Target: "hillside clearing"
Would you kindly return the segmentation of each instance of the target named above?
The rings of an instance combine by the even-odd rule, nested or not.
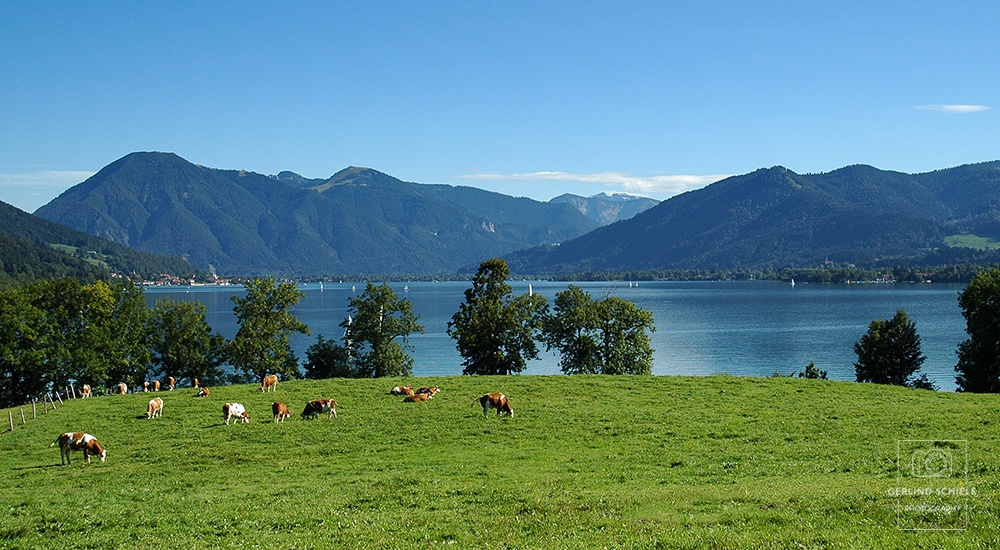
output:
[[[190,387],[156,394],[165,401],[162,418],[144,418],[150,393],[74,400],[0,436],[0,473],[5,489],[0,498],[0,548],[130,548],[155,545],[164,548],[386,548],[447,545],[484,548],[987,547],[999,545],[997,483],[1000,425],[993,421],[998,396],[944,393],[854,383],[780,378],[697,377],[513,376],[281,382],[274,393],[262,394],[257,386],[217,387],[208,398],[194,398]],[[86,464],[76,451],[71,466],[59,466],[59,450],[48,445],[63,431],[85,431],[97,436],[108,452],[107,462]],[[515,418],[485,417],[475,398],[490,390],[510,395]],[[400,383],[441,386],[442,391],[427,403],[406,403],[387,391]],[[336,398],[339,418],[304,421],[298,416],[308,399]],[[251,424],[223,425],[221,406],[226,402],[242,402],[251,414]],[[284,400],[294,415],[283,424],[271,423],[270,403]],[[924,459],[935,454],[949,461],[946,469]]]

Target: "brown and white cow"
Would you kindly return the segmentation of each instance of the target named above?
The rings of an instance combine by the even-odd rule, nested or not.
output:
[[[58,443],[61,451],[61,464],[70,464],[70,450],[82,450],[87,463],[90,463],[90,455],[99,456],[103,463],[106,458],[106,452],[101,446],[95,437],[89,434],[80,432],[69,432],[61,434],[49,447],[50,448]]]
[[[276,390],[276,387],[278,383],[278,379],[277,375],[269,375],[262,378],[261,392],[267,392]]]
[[[143,384],[143,392],[149,392],[150,387],[150,383],[148,381],[144,381]]]
[[[198,391],[194,397],[205,397],[209,396],[209,389],[206,387],[199,387]]]
[[[92,392],[91,387],[90,385],[85,384],[82,386],[81,393],[81,398],[88,398],[92,396]]]
[[[304,421],[313,419],[318,415],[325,412],[329,413],[328,418],[337,417],[336,408],[336,402],[332,399],[321,399],[317,400],[314,400],[307,403],[303,412],[301,415]]]
[[[432,396],[428,393],[414,393],[416,394],[406,396],[403,401],[406,402],[418,402],[429,401]]]
[[[414,393],[413,389],[411,385],[407,385],[405,386],[397,386],[393,388],[389,391],[393,395],[413,395]]]
[[[199,387],[199,383],[198,378],[193,378],[193,386],[194,388],[198,388]]]
[[[147,406],[147,420],[158,416],[162,416],[163,404],[163,400],[157,397],[150,400]]]
[[[279,420],[283,423],[285,418],[290,418],[290,412],[287,406],[284,402],[273,402],[272,405],[272,410],[274,417],[274,421],[276,424]]]
[[[124,383],[119,383],[117,387],[118,393],[123,395],[127,393],[128,391],[128,386]]]
[[[240,421],[246,423],[250,422],[249,416],[244,406],[239,403],[225,403],[222,408],[225,424],[229,425],[230,418],[234,419],[234,424],[236,424]]]
[[[441,390],[436,385],[431,387],[423,387],[418,389],[415,393],[422,394],[426,394],[432,397]]]
[[[151,382],[151,387],[153,391],[158,392],[160,389],[161,384],[159,380],[155,380]]]
[[[168,377],[168,380],[167,385],[168,391],[172,391],[174,389],[175,385],[175,378],[173,377]]]
[[[489,409],[493,408],[497,410],[497,415],[501,417],[503,413],[507,413],[512,418],[514,414],[512,408],[506,395],[499,393],[489,393],[478,398],[478,401],[483,408],[484,412],[484,417],[488,416]],[[473,405],[476,404],[474,400]]]

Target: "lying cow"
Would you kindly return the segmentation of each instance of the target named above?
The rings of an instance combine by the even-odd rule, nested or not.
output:
[[[489,409],[492,408],[496,409],[498,416],[502,416],[503,413],[507,413],[512,419],[514,413],[507,397],[501,393],[489,393],[478,398],[478,401],[483,408],[484,412],[484,417],[488,416]],[[473,405],[476,404],[474,400]]]
[[[396,386],[389,392],[393,395],[413,395],[414,391],[411,385],[404,386]]]
[[[163,403],[162,399],[157,397],[149,401],[147,408],[147,420],[158,416],[162,416]]]
[[[209,396],[209,391],[207,387],[199,387],[198,391],[194,397],[205,397]]]
[[[99,456],[103,463],[106,458],[106,452],[101,446],[95,437],[87,433],[75,432],[69,432],[61,434],[49,447],[50,448],[58,443],[61,451],[61,464],[70,464],[70,450],[82,450],[87,463],[90,463],[90,455]]]
[[[404,402],[418,402],[429,401],[431,398],[431,394],[427,393],[415,393],[417,394],[409,395],[404,398]]]
[[[284,402],[274,402],[272,405],[272,409],[275,423],[279,422],[279,418],[283,424],[284,419],[290,417],[290,412],[287,406]]]
[[[241,419],[245,423],[250,423],[249,416],[243,405],[239,403],[225,403],[222,408],[225,424],[229,425],[230,418],[234,419],[234,424],[238,423]]]
[[[269,375],[262,378],[261,392],[267,392],[276,390],[276,387],[278,383],[278,377],[275,375]]]
[[[417,390],[416,393],[421,394],[426,394],[432,397],[434,395],[440,391],[440,387],[434,386],[432,387],[423,387]]]
[[[327,418],[332,418],[337,416],[336,409],[336,402],[332,399],[320,399],[308,402],[301,416],[302,416],[303,420],[309,420],[313,419],[318,415],[325,412],[329,413]]]

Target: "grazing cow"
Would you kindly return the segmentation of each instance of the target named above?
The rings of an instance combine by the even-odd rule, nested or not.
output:
[[[393,395],[413,395],[414,393],[413,389],[411,385],[404,386],[396,386],[389,392]]]
[[[81,393],[81,398],[88,398],[92,396],[91,386],[85,384],[82,386]]]
[[[103,463],[106,458],[106,452],[101,446],[95,437],[87,433],[75,432],[69,432],[61,434],[49,447],[50,448],[58,443],[61,451],[61,464],[70,464],[70,450],[82,450],[86,461],[90,464],[90,455],[99,456]]]
[[[328,418],[337,417],[336,408],[336,402],[332,399],[321,399],[317,400],[314,400],[307,403],[303,412],[301,415],[304,420],[311,420],[321,413],[328,412]]]
[[[279,422],[279,419],[283,423],[285,418],[290,418],[290,412],[287,406],[284,402],[275,402],[271,404],[275,423]]]
[[[234,425],[238,423],[241,419],[245,423],[250,423],[249,416],[243,405],[238,403],[225,403],[222,409],[226,425],[229,425],[229,420],[234,418]]]
[[[160,383],[158,380],[154,380],[151,384],[153,391],[158,392],[160,389]]]
[[[163,403],[162,399],[157,397],[150,400],[147,406],[147,419],[153,418],[158,416],[162,416]]]
[[[143,382],[143,392],[148,392],[150,387],[150,383],[148,381],[144,381],[146,382]]]
[[[483,408],[484,412],[484,417],[488,416],[489,409],[493,408],[497,410],[497,415],[501,417],[503,413],[507,413],[512,418],[514,413],[507,397],[501,393],[489,393],[478,398],[478,401]]]
[[[193,386],[194,388],[198,388],[199,386],[199,382],[197,378],[193,378]]]
[[[208,388],[206,387],[199,387],[198,391],[194,397],[207,397],[210,393]]]
[[[409,395],[404,398],[404,402],[416,402],[429,401],[432,395],[428,393],[415,393],[417,394]]]
[[[265,392],[274,391],[278,383],[278,379],[277,375],[269,375],[262,378],[261,392]]]
[[[124,383],[119,383],[117,387],[118,393],[123,395],[127,393],[128,389],[127,385]]]
[[[421,394],[426,394],[432,397],[434,395],[440,391],[440,387],[434,386],[432,387],[423,387],[417,390],[416,393]]]
[[[168,377],[168,383],[167,385],[168,391],[172,391],[174,389],[175,385],[175,378],[173,377]]]

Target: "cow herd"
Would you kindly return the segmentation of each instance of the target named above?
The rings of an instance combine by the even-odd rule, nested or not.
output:
[[[83,452],[85,460],[90,463],[90,455],[98,456],[104,463],[107,453],[93,435],[81,432],[68,432],[60,435],[49,447],[59,445],[61,452],[61,464],[70,464],[70,450],[78,450]],[[513,410],[506,395],[499,393],[487,393],[473,401],[472,405],[481,404],[485,418],[491,409],[495,409],[498,416],[507,415],[513,418]],[[392,387],[390,394],[404,396],[404,403],[428,401],[441,390],[438,386],[423,387],[416,390],[410,385]],[[303,420],[311,420],[322,414],[327,414],[328,419],[337,418],[336,403],[333,399],[318,399],[307,402],[301,416]],[[229,425],[231,419],[234,424],[250,422],[250,415],[242,403],[225,403],[222,407],[224,424]],[[163,416],[163,399],[155,397],[148,402],[146,410],[146,420]],[[272,402],[273,423],[282,422],[291,415],[286,402]],[[278,377],[270,374],[262,379],[261,392],[277,391]],[[207,397],[210,393],[207,387],[199,387],[196,378],[193,386],[199,390],[194,397]],[[142,391],[159,391],[160,381],[145,383]],[[92,395],[90,386],[84,384],[81,397],[86,398]],[[116,392],[125,394],[129,388],[124,384],[119,384]],[[170,377],[167,386],[169,390],[174,390],[174,379]]]

